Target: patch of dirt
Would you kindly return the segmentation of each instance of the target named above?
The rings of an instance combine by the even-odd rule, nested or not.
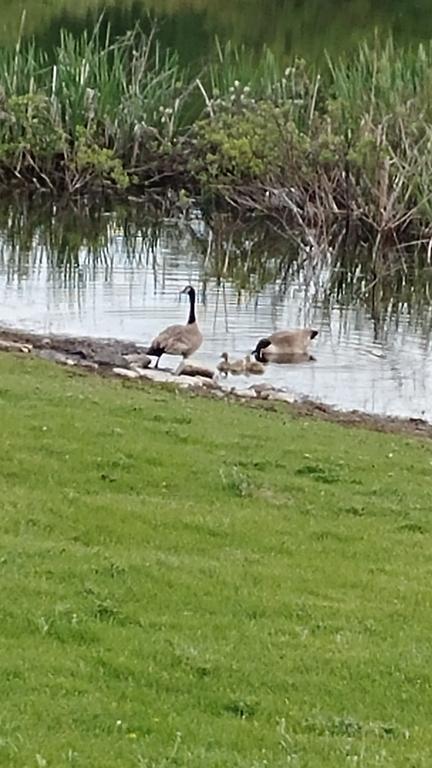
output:
[[[49,359],[58,359],[62,356],[75,362],[86,361],[95,363],[101,366],[117,366],[126,365],[131,361],[127,358],[133,357],[136,363],[142,356],[143,360],[139,360],[141,365],[151,361],[146,355],[146,348],[131,342],[112,339],[99,339],[84,337],[71,337],[56,335],[44,335],[11,329],[0,329],[0,341],[21,345],[28,345],[34,350],[46,353],[41,355]]]
[[[432,425],[425,420],[416,418],[404,419],[395,417],[374,415],[355,410],[351,411],[339,411],[336,409],[318,402],[307,400],[302,402],[291,405],[299,416],[308,417],[317,417],[323,420],[339,423],[350,427],[358,426],[366,429],[390,433],[405,433],[408,435],[420,435],[425,437],[432,438]]]

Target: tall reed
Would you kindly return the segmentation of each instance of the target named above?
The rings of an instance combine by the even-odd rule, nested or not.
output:
[[[180,64],[175,52],[161,50],[155,30],[146,36],[138,26],[119,39],[99,24],[92,33],[85,32],[77,38],[63,31],[58,47],[49,55],[31,42],[18,41],[14,49],[0,49],[0,187],[9,188],[11,181],[56,192],[82,192],[102,186],[142,192],[150,187],[198,197],[215,197],[243,209],[278,215],[286,225],[288,216],[307,231],[310,243],[350,228],[374,237],[377,243],[430,236],[432,213],[430,182],[432,171],[432,43],[410,48],[396,48],[391,38],[362,45],[349,60],[329,58],[319,71],[297,59],[283,69],[268,49],[258,59],[245,49],[217,43],[213,60],[206,65],[198,77]]]

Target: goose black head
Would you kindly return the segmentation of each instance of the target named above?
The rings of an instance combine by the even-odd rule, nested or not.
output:
[[[267,348],[271,345],[271,341],[268,339],[260,339],[257,344],[255,350],[252,351],[252,355],[254,356],[257,361],[262,363],[266,362],[262,355],[262,351]]]
[[[191,285],[187,285],[181,292],[180,290],[180,295],[184,294],[188,295],[190,299],[195,299],[195,294],[196,296],[195,290]]]

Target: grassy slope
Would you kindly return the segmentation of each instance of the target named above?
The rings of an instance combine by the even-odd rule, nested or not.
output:
[[[415,767],[432,765],[430,608],[432,576],[430,512],[432,445],[400,438],[292,419],[282,413],[256,412],[240,406],[179,396],[155,389],[141,390],[104,380],[74,376],[46,364],[0,356],[1,447],[0,460],[1,514],[0,765],[23,768],[39,766],[232,768],[355,766]]]

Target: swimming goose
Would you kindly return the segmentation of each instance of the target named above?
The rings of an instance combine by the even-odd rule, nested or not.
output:
[[[246,373],[259,374],[263,374],[265,371],[265,365],[257,360],[251,360],[250,354],[245,357],[245,369]]]
[[[222,359],[220,363],[217,366],[217,370],[221,373],[226,375],[229,373],[236,374],[240,374],[244,372],[245,368],[245,364],[244,360],[229,361],[229,357],[227,352],[223,352],[221,355]]]
[[[252,353],[258,362],[289,362],[291,357],[302,356],[307,353],[310,341],[318,335],[318,331],[311,329],[299,329],[295,330],[279,331],[259,340],[255,349]]]
[[[189,296],[190,306],[188,319],[185,325],[178,324],[169,326],[164,330],[152,341],[147,353],[148,355],[157,357],[154,368],[158,368],[160,359],[163,354],[181,356],[183,359],[175,372],[178,375],[182,371],[186,359],[190,357],[202,344],[203,338],[198,326],[195,313],[196,292],[192,286],[188,285],[180,292]]]

